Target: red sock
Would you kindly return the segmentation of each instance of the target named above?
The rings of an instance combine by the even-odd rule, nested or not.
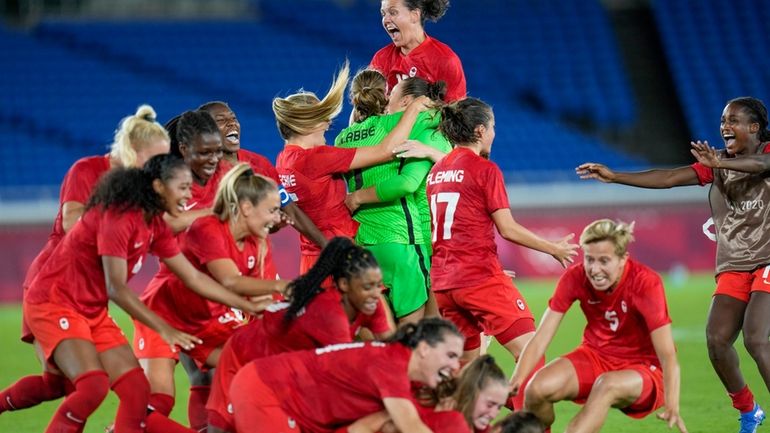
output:
[[[527,378],[526,378],[516,396],[510,396],[506,402],[505,406],[512,411],[518,410],[522,410],[524,407],[524,401],[526,388],[533,375],[540,369],[545,365],[545,359],[543,356],[532,371]]]
[[[205,431],[208,425],[207,414],[205,406],[209,396],[210,386],[191,386],[188,407],[188,416],[191,428],[196,431]]]
[[[755,401],[752,393],[747,385],[742,389],[736,393],[728,393],[728,394],[732,400],[733,407],[742,413],[745,412],[752,411],[754,408]]]
[[[21,379],[0,393],[0,412],[17,410],[35,406],[43,402],[57,399],[65,395],[65,382],[68,380],[63,376],[46,372],[42,375],[27,376]]]
[[[120,401],[115,421],[114,433],[144,433],[147,415],[147,409],[150,393],[150,386],[141,368],[136,368],[127,372],[120,377],[113,383],[112,388],[117,395]]]
[[[151,393],[148,406],[151,411],[156,412],[166,417],[170,415],[175,403],[175,397],[170,395],[161,393]]]
[[[78,433],[82,430],[87,419],[98,407],[104,399],[109,391],[109,379],[107,373],[101,370],[95,370],[84,373],[74,380],[74,391],[64,401],[60,406],[46,429],[46,433]]]

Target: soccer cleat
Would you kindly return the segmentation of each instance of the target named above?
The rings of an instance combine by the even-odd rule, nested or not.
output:
[[[746,412],[742,413],[739,419],[740,423],[740,428],[739,433],[755,433],[758,427],[762,424],[766,417],[766,416],[762,408],[756,403],[755,404],[753,410]]]

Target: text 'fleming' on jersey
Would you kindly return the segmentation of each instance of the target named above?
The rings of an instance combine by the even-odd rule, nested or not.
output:
[[[460,169],[458,170],[452,170],[440,171],[433,173],[429,173],[427,180],[428,184],[433,185],[438,183],[453,182],[462,182],[464,178],[464,170]]]

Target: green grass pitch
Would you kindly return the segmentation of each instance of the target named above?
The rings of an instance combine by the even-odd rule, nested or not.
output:
[[[738,432],[737,415],[709,363],[704,336],[705,320],[714,283],[711,275],[696,275],[686,279],[666,280],[667,294],[682,375],[681,412],[691,433]],[[3,352],[0,358],[0,387],[4,388],[23,375],[38,373],[40,368],[31,347],[19,341],[20,306],[0,306],[0,346]],[[49,402],[34,408],[0,415],[0,432],[43,432],[59,402]],[[580,341],[584,320],[577,306],[572,306],[546,356],[549,360],[574,348]],[[612,410],[603,429],[604,432],[643,433],[669,431],[664,423],[651,416],[639,421],[628,418],[618,411]],[[537,316],[541,316],[555,283],[554,280],[521,280],[515,281]],[[748,356],[740,339],[736,344],[747,380],[760,403],[770,409],[770,399],[752,359]],[[85,433],[102,433],[116,412],[117,400],[112,393],[89,420]],[[172,415],[175,419],[186,423],[187,380],[180,366],[177,370],[177,404]],[[557,417],[553,432],[561,432],[580,406],[564,401],[556,406]],[[513,357],[494,343],[490,351],[509,374],[513,369]],[[120,325],[129,333],[132,329],[125,315],[113,306],[113,312]]]

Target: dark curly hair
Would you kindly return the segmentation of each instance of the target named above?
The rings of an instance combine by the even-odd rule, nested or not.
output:
[[[208,111],[196,110],[194,111],[186,111],[180,115],[176,128],[176,139],[179,144],[184,143],[189,145],[194,139],[198,135],[207,133],[219,135],[220,133],[215,121]]]
[[[290,304],[283,319],[287,325],[296,318],[297,314],[309,304],[313,298],[323,291],[321,285],[326,278],[331,275],[335,282],[342,278],[349,279],[360,274],[366,270],[380,267],[371,252],[353,243],[351,239],[344,237],[334,237],[322,251],[318,260],[308,272],[292,281],[287,288],[290,299]]]
[[[760,127],[758,133],[758,137],[762,143],[770,141],[770,130],[768,130],[768,112],[764,103],[759,99],[752,97],[739,97],[728,101],[727,105],[735,104],[740,106],[750,117],[751,123],[758,123]]]
[[[158,215],[165,211],[165,204],[160,196],[155,191],[152,186],[153,180],[158,179],[165,183],[175,175],[177,170],[189,170],[182,159],[172,154],[161,154],[153,157],[146,162],[143,169],[133,168],[116,168],[109,171],[98,183],[86,206],[87,210],[96,207],[107,209],[111,208],[121,211],[140,209],[151,215]]]

